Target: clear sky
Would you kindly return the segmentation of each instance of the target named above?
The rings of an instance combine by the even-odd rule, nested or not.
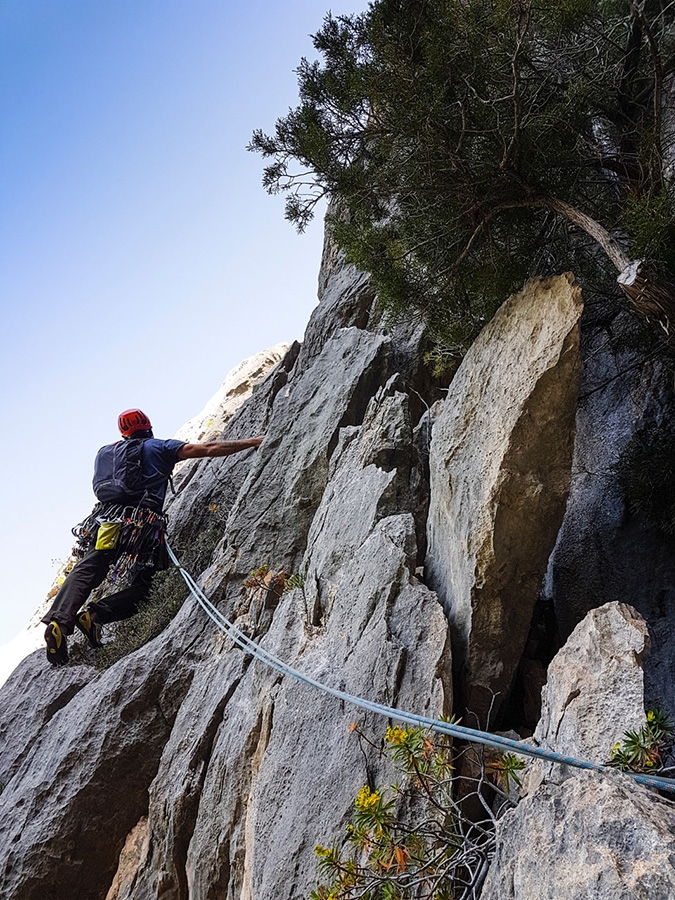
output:
[[[260,186],[262,159],[244,150],[254,127],[269,130],[297,99],[295,68],[302,55],[313,56],[309,34],[317,30],[328,7],[336,14],[363,10],[366,0],[55,0],[0,0],[0,420],[1,424],[0,645],[20,630],[46,594],[55,570],[53,561],[66,557],[72,541],[68,530],[88,513],[94,500],[90,485],[93,458],[100,445],[116,440],[116,414],[137,405],[151,415],[157,436],[168,436],[200,409],[234,364],[255,352],[284,340],[300,339],[315,299],[322,238],[320,222],[300,237],[284,219],[282,199],[268,197]]]

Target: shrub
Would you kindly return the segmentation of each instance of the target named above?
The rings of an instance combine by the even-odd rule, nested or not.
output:
[[[402,777],[402,781],[385,788],[362,787],[354,800],[351,823],[346,828],[345,845],[317,846],[318,868],[322,881],[311,894],[312,900],[392,900],[409,897],[432,900],[464,900],[478,896],[493,852],[495,823],[503,811],[516,803],[509,795],[513,784],[519,784],[519,773],[526,764],[512,754],[500,755],[472,747],[457,753],[450,738],[419,728],[397,726],[387,729],[383,749]],[[468,817],[471,809],[480,809],[479,815]],[[352,729],[374,746],[354,725]]]
[[[96,652],[96,666],[102,669],[108,668],[120,659],[147,643],[162,632],[180,609],[187,595],[187,589],[179,572],[175,568],[155,574],[149,599],[141,604],[136,615],[116,624],[114,638]]]
[[[605,285],[633,259],[649,260],[640,282],[620,284],[635,309],[650,321],[659,321],[668,332],[675,319],[675,214],[668,185],[668,135],[663,100],[674,41],[672,4],[584,1],[493,3],[476,0],[373,0],[361,15],[327,16],[313,39],[319,61],[301,60],[297,70],[300,104],[278,120],[272,135],[256,129],[249,147],[267,160],[262,184],[269,193],[286,195],[286,216],[302,232],[322,197],[331,197],[333,236],[352,262],[370,274],[381,301],[393,312],[425,319],[430,336],[446,350],[463,350],[501,302],[528,277],[562,266],[577,268],[581,256],[603,264]]]

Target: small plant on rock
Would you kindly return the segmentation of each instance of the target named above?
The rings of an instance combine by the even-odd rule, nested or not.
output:
[[[250,589],[257,590],[267,590],[279,597],[288,592],[297,588],[302,588],[304,581],[304,576],[297,574],[292,574],[288,575],[282,570],[278,572],[274,572],[267,564],[263,565],[251,571],[250,577],[243,581],[243,586]]]
[[[662,710],[656,709],[648,712],[645,724],[639,729],[626,731],[622,742],[617,742],[612,749],[609,764],[621,771],[653,774],[664,770],[664,761],[667,753],[672,747],[675,736],[675,724],[667,713]]]

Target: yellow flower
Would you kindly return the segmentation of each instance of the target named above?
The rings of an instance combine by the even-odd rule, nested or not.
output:
[[[408,729],[398,726],[393,727],[389,727],[386,732],[385,736],[386,742],[399,746],[404,743],[408,734]]]
[[[655,717],[655,714],[653,710],[649,710],[647,714],[647,721],[650,722],[654,721]]]
[[[376,809],[382,797],[378,791],[372,792],[367,785],[362,787],[357,796],[354,803],[357,810],[364,812],[371,812]]]

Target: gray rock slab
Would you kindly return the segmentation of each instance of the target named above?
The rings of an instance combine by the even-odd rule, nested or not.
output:
[[[31,751],[40,735],[51,728],[52,719],[58,712],[69,704],[97,674],[94,668],[87,666],[75,666],[63,668],[55,668],[47,664],[44,650],[40,650],[23,659],[0,690],[0,783],[4,787],[10,782],[22,762]]]
[[[579,369],[579,319],[582,307],[581,294],[570,275],[532,282],[505,303],[468,352],[450,386],[442,412],[434,424],[430,455],[431,496],[427,532],[428,543],[425,569],[428,582],[437,592],[450,620],[463,704],[484,722],[494,696],[496,713],[509,688],[526,640],[532,613],[565,510],[570,478]]]
[[[309,528],[328,480],[328,461],[337,444],[340,427],[361,422],[370,398],[384,378],[389,342],[384,336],[349,328],[340,331],[327,342],[309,370],[294,374],[275,398],[265,440],[254,459],[252,468],[234,503],[227,523],[228,548],[223,557],[224,575],[230,579],[234,570],[243,578],[254,568],[266,563],[278,570],[294,571],[304,552]]]
[[[156,656],[154,668],[148,665],[148,653],[131,655],[78,691],[74,701],[56,711],[34,741],[0,796],[0,895],[7,900],[98,900],[106,894],[118,864],[118,857],[130,829],[147,809],[147,791],[171,728],[162,695],[172,688],[167,656]],[[68,673],[62,679],[72,681]]]
[[[361,272],[346,261],[344,253],[337,248],[330,235],[329,229],[325,230],[321,264],[318,277],[318,289],[319,303],[312,312],[304,336],[298,366],[300,372],[310,367],[325,345],[341,328],[354,327],[364,330],[370,330],[370,322],[375,299],[369,276]]]
[[[672,540],[628,513],[614,469],[631,437],[643,429],[648,431],[673,420],[675,413],[672,373],[652,354],[616,347],[630,314],[623,313],[597,326],[588,325],[582,332],[583,365],[570,495],[545,584],[545,595],[553,602],[563,641],[591,608],[613,601],[627,602],[636,608],[648,623],[652,645],[645,667],[647,705],[667,708],[675,716],[675,643],[672,639],[675,616],[675,556]]]
[[[480,900],[671,900],[675,895],[675,805],[636,785],[627,777],[618,773],[602,776],[592,772],[581,772],[559,785],[545,785],[502,818],[498,826],[496,851]]]
[[[621,741],[626,731],[639,729],[645,724],[643,662],[649,651],[649,636],[644,619],[629,605],[613,602],[590,612],[576,628],[549,666],[547,683],[542,692],[542,716],[532,740],[544,748],[566,755],[601,764],[608,762],[614,744]],[[529,769],[523,788],[530,793],[543,781],[561,782],[573,772],[568,767],[536,761]]]

